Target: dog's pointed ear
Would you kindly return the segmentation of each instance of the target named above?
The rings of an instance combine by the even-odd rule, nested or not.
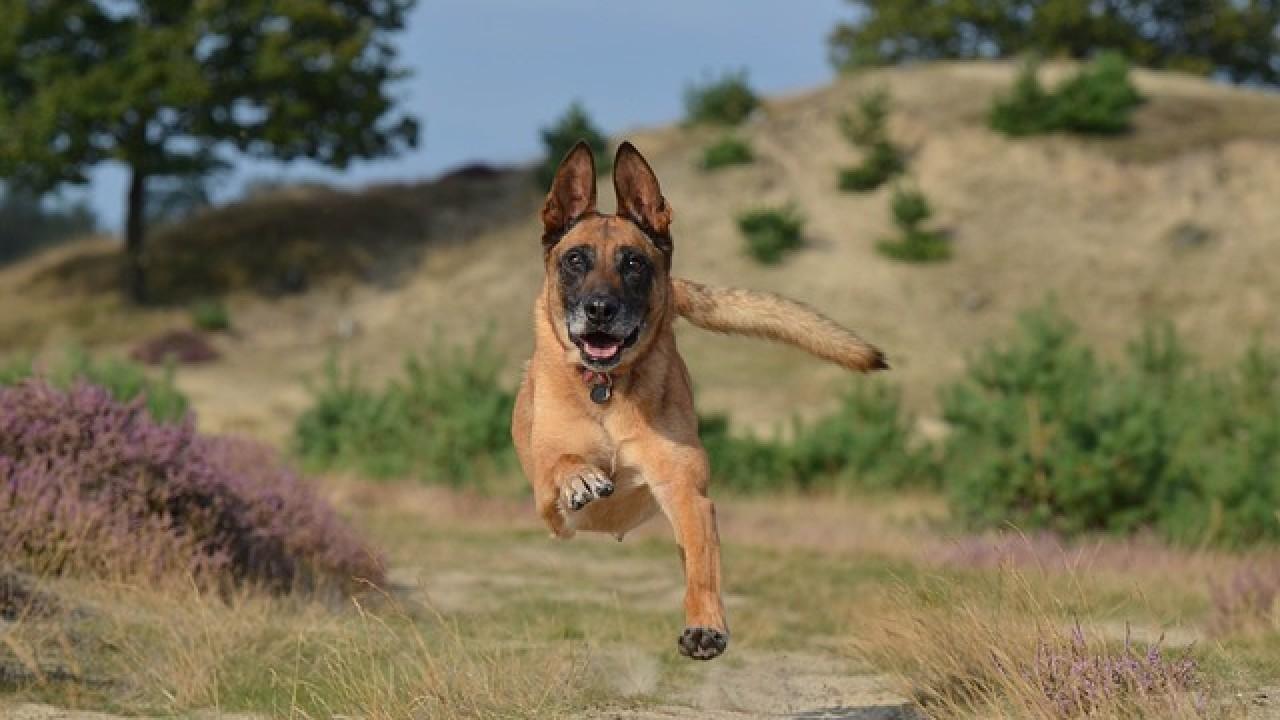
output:
[[[656,175],[639,151],[629,142],[624,142],[617,151],[613,171],[613,178],[617,199],[617,214],[629,218],[640,226],[664,252],[670,252],[671,246],[669,230],[672,218],[672,211],[662,194]]]
[[[542,211],[544,230],[543,241],[545,249],[550,249],[569,226],[586,214],[595,210],[597,197],[594,155],[585,141],[579,140],[566,155],[558,167]]]

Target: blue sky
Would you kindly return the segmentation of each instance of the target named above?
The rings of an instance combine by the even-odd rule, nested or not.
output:
[[[402,63],[415,73],[397,88],[405,103],[424,123],[419,149],[394,159],[356,164],[340,174],[309,163],[278,164],[242,161],[233,172],[218,178],[215,193],[221,199],[236,196],[247,177],[313,178],[344,185],[360,185],[375,180],[416,180],[467,161],[504,163],[528,161],[539,154],[537,130],[558,116],[572,100],[579,99],[608,133],[675,120],[682,114],[682,91],[689,82],[733,68],[747,67],[752,84],[766,94],[820,85],[832,77],[823,39],[837,21],[852,14],[844,0],[648,0],[638,3],[602,0],[420,0],[406,32],[399,37]],[[120,168],[107,166],[95,173],[88,197],[107,228],[118,230],[121,224],[125,176]]]

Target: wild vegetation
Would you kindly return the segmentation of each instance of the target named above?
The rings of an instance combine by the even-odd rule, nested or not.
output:
[[[788,253],[797,249],[803,245],[804,218],[793,204],[777,207],[763,207],[745,211],[737,216],[737,225],[744,239],[744,245],[747,255],[762,264],[771,265],[780,263]]]
[[[940,231],[928,229],[924,226],[932,216],[932,209],[923,193],[915,188],[900,184],[894,188],[890,206],[894,221],[899,230],[900,236],[879,241],[875,247],[881,254],[899,261],[915,263],[924,263],[946,260],[952,255],[949,239]]]
[[[606,135],[594,122],[582,103],[575,101],[551,124],[541,129],[540,135],[544,151],[542,160],[534,174],[534,178],[540,191],[549,187],[560,162],[577,142],[584,141],[589,145],[595,158],[597,173],[603,175],[611,169],[612,157],[608,151]]]
[[[1274,510],[1280,500],[1280,425],[1275,410],[1280,402],[1280,354],[1256,343],[1228,369],[1204,370],[1171,326],[1150,327],[1133,341],[1123,364],[1103,363],[1077,337],[1073,325],[1049,308],[1024,315],[1019,332],[1009,343],[989,348],[974,358],[965,376],[943,392],[943,415],[951,428],[944,462],[954,513],[969,524],[1043,527],[1070,534],[1094,531],[1125,533],[1153,530],[1169,539],[1191,545],[1209,543],[1239,547],[1280,539],[1280,523]]]
[[[1217,1],[1190,4],[1181,0],[1154,0],[1139,8],[1123,3],[1098,4],[1087,0],[1066,0],[1050,5],[1023,0],[1006,0],[978,5],[958,3],[923,3],[911,0],[850,0],[858,20],[838,25],[828,38],[831,61],[839,68],[851,70],[868,66],[956,58],[965,59],[1010,58],[1029,53],[1086,60],[1100,51],[1114,50],[1148,67],[1219,76],[1238,82],[1274,85],[1280,82],[1280,69],[1273,60],[1280,52],[1280,38],[1275,31],[1280,24],[1280,7],[1268,3]]]
[[[728,126],[736,126],[745,121],[760,104],[759,98],[751,87],[745,70],[724,72],[719,78],[708,79],[701,83],[687,86],[684,97],[687,123]]]
[[[891,104],[891,97],[886,89],[879,88],[864,94],[858,98],[856,112],[842,114],[839,119],[840,132],[853,146],[861,150],[863,156],[859,165],[839,170],[838,185],[841,190],[856,192],[871,192],[906,170],[906,153],[890,140],[887,125]]]
[[[321,383],[314,388],[314,405],[298,418],[295,429],[295,451],[314,469],[350,469],[375,478],[416,477],[428,482],[449,485],[467,485],[486,469],[509,469],[511,456],[509,423],[515,394],[500,383],[499,376],[503,362],[487,341],[470,348],[451,348],[434,345],[422,356],[410,355],[405,358],[403,377],[378,390],[365,387],[355,369],[344,371],[331,356]]]
[[[703,169],[711,171],[730,166],[749,164],[754,161],[754,153],[749,143],[745,140],[732,135],[726,135],[704,148],[700,164]]]
[[[114,400],[121,403],[142,402],[153,419],[160,422],[178,421],[188,413],[189,401],[174,385],[172,368],[168,368],[157,378],[147,374],[140,366],[127,361],[111,358],[95,358],[82,348],[73,347],[66,350],[60,359],[38,366],[31,357],[13,357],[0,364],[0,387],[16,385],[24,381],[38,377],[59,389],[68,390],[82,383],[103,389]]]
[[[65,184],[85,184],[90,169],[111,160],[129,169],[125,228],[126,290],[136,302],[149,299],[145,257],[148,190],[152,181],[203,176],[230,163],[230,150],[284,160],[306,158],[342,169],[355,159],[384,157],[417,144],[418,122],[413,116],[397,113],[393,88],[407,71],[397,64],[393,36],[402,29],[413,0],[394,0],[373,5],[341,1],[320,10],[304,6],[220,5],[167,6],[145,1],[118,8],[96,3],[38,6],[12,3],[5,7],[6,31],[0,38],[0,116],[7,128],[0,136],[0,178],[41,194]],[[336,87],[348,98],[344,113],[330,112]]]
[[[1038,66],[1034,60],[1025,63],[1010,93],[994,100],[989,115],[989,123],[992,128],[1007,135],[1020,136],[1059,132],[1106,135],[1121,133],[1130,129],[1130,115],[1141,102],[1140,96],[1129,80],[1128,65],[1123,57],[1114,53],[1104,53],[1063,82],[1051,92],[1044,89],[1038,78]]]
[[[734,646],[717,667],[675,663],[680,567],[660,521],[621,542],[547,541],[510,457],[508,434],[515,370],[490,343],[468,344],[483,312],[521,317],[498,337],[527,340],[523,308],[540,273],[528,224],[539,200],[526,172],[472,168],[437,182],[345,192],[322,187],[284,188],[159,229],[146,251],[148,295],[178,306],[113,339],[106,358],[128,344],[157,370],[77,352],[60,361],[22,359],[0,366],[0,697],[134,715],[261,714],[292,717],[593,718],[653,714],[673,717],[844,712],[936,718],[1244,718],[1272,711],[1280,632],[1280,425],[1280,356],[1264,334],[1245,351],[1222,349],[1269,319],[1257,243],[1275,205],[1263,197],[1273,107],[1265,99],[1145,73],[1152,100],[1140,113],[1124,61],[1105,55],[1050,91],[1028,72],[992,112],[1017,129],[1115,134],[1077,154],[1068,143],[1013,143],[974,126],[1005,72],[997,67],[922,69],[853,79],[804,100],[770,106],[748,130],[762,161],[713,179],[702,171],[753,161],[747,133],[706,140],[751,116],[760,103],[740,72],[689,91],[689,128],[653,131],[665,190],[680,210],[682,258],[701,259],[694,276],[797,289],[891,344],[895,375],[835,381],[764,345],[744,351],[682,338],[701,395],[729,411],[701,417],[701,436],[711,458]],[[849,64],[1016,51],[1005,40],[1037,27],[1036,42],[1092,58],[1100,37],[1127,38],[1126,21],[1085,15],[1068,29],[1054,13],[1015,4],[1000,22],[981,16],[963,38],[951,31],[968,6],[876,3],[847,46]],[[63,260],[2,278],[25,327],[33,350],[100,326],[103,313],[139,318],[72,284],[115,275],[116,267],[70,251]],[[868,260],[881,218],[838,190],[892,186],[891,209],[899,232],[878,250],[905,261],[940,260],[952,249],[906,172],[908,156],[887,134],[888,77],[903,105],[903,130],[930,188],[945,174],[948,217],[961,217],[966,260],[922,271]],[[260,443],[199,433],[174,372],[194,399],[237,390],[262,406],[217,425],[256,435],[271,423],[290,424],[294,458],[323,476],[306,480]],[[577,105],[542,135],[549,161],[584,135],[607,164],[607,139]],[[1059,272],[1080,290],[1069,308],[1086,333],[1052,305],[1028,313],[1009,335],[994,332]],[[1210,33],[1259,49],[1269,10],[1234,4]],[[1180,67],[1177,28],[1121,47],[1135,62]],[[421,339],[424,317],[451,328],[389,381],[374,356],[400,358],[408,337]],[[1195,68],[1273,83],[1241,65],[1244,50],[1191,48]],[[211,337],[223,355],[212,368],[175,370],[173,348]],[[1176,313],[1184,332],[1153,322],[1119,355],[1111,338],[1135,319]],[[824,147],[834,121],[864,157],[831,185],[840,137]],[[772,428],[758,398],[772,392],[804,417]],[[1045,188],[1056,189],[1062,233],[1040,235]],[[726,223],[725,188],[751,194],[762,205]],[[306,409],[288,405],[284,385],[310,372],[315,381]],[[244,291],[307,296],[278,303],[236,296],[234,324],[221,298]],[[46,322],[39,306],[67,305],[70,321]],[[317,349],[346,343],[317,377]],[[423,262],[414,252],[430,238],[448,239]],[[802,244],[808,232],[813,252],[769,269]],[[1151,23],[1165,23],[1173,5],[1155,3]],[[0,68],[15,46],[0,30]],[[1183,195],[1133,192],[1165,183]],[[1180,152],[1213,146],[1205,163]],[[1211,296],[1196,282],[1213,267]],[[1158,209],[1171,229],[1147,226]]]

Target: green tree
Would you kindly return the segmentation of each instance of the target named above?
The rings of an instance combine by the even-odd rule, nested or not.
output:
[[[1280,85],[1280,4],[1274,0],[1041,0],[968,0],[960,2],[934,2],[930,0],[851,0],[859,20],[838,25],[829,38],[832,62],[842,68],[948,58],[1006,57],[1032,51],[1048,56],[1088,57],[1102,50],[1116,50],[1140,65],[1208,74],[1217,73],[1236,81]]]
[[[545,150],[543,160],[535,172],[535,180],[540,188],[545,189],[550,186],[560,162],[578,141],[583,141],[587,143],[596,159],[596,170],[599,175],[608,172],[612,166],[605,133],[596,125],[581,102],[575,100],[558,119],[540,130],[541,139]]]
[[[231,152],[286,161],[305,157],[341,169],[354,159],[386,156],[417,143],[418,125],[413,117],[396,113],[389,86],[407,73],[395,64],[396,52],[388,36],[402,28],[415,0],[289,0],[181,0],[60,0],[0,0],[0,177],[39,193],[67,183],[86,183],[88,169],[108,161],[126,166],[130,175],[126,204],[126,287],[135,300],[146,301],[145,248],[148,182],[156,179],[203,175],[228,164]]]

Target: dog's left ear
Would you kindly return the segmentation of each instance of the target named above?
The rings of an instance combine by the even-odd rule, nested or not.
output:
[[[640,226],[663,251],[669,253],[672,245],[669,230],[672,219],[672,209],[663,196],[656,175],[638,150],[629,142],[623,142],[617,152],[613,169],[613,178],[617,200],[617,214],[629,218]]]

